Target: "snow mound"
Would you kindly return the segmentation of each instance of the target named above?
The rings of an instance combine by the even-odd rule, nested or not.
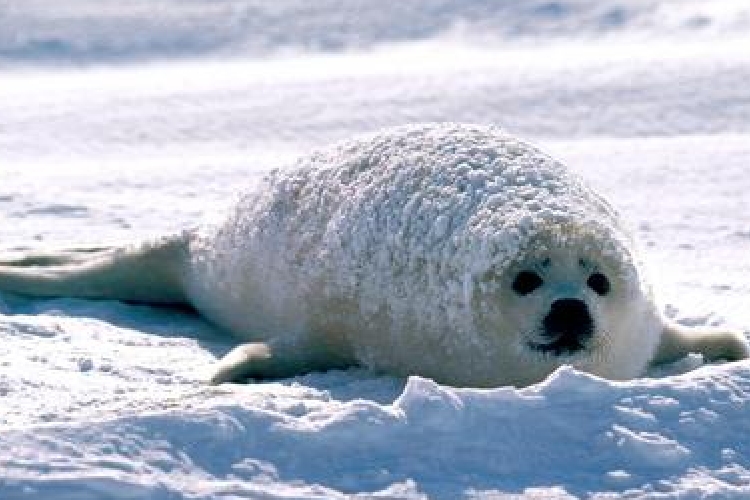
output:
[[[741,498],[750,493],[747,449],[750,432],[750,365],[743,363],[707,368],[670,379],[614,383],[563,367],[541,384],[522,390],[507,388],[484,390],[448,388],[419,377],[409,378],[402,392],[392,403],[377,403],[371,400],[338,400],[322,386],[341,377],[336,373],[307,377],[306,385],[237,386],[204,394],[203,400],[155,411],[64,425],[52,424],[5,431],[0,437],[0,466],[3,472],[0,490],[4,499],[53,497],[58,498],[342,498],[350,494],[396,498],[495,498],[500,492],[557,497],[623,493],[631,496],[687,494],[709,491],[720,498]],[[382,379],[379,391],[390,383]]]

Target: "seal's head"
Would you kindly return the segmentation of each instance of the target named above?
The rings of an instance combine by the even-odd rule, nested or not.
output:
[[[620,287],[627,289],[627,282],[622,282],[617,275],[589,256],[570,248],[557,248],[517,263],[508,273],[501,302],[506,315],[519,329],[519,348],[541,357],[577,359],[588,356],[606,342],[607,314],[613,294],[621,295],[613,286],[613,281]]]
[[[543,355],[556,356],[574,356],[594,348],[594,335],[598,325],[594,317],[599,306],[599,299],[605,297],[611,290],[610,279],[593,264],[568,252],[556,251],[514,274],[511,285],[508,302],[522,302],[508,312],[531,308],[536,309],[535,313],[517,318],[518,322],[529,324],[523,330],[528,338],[526,347]]]
[[[483,320],[479,326],[488,335],[500,336],[508,347],[504,363],[519,366],[517,384],[522,385],[540,380],[558,366],[569,365],[607,378],[622,379],[636,376],[644,370],[656,347],[660,322],[648,286],[644,283],[638,263],[631,255],[632,248],[618,248],[616,240],[603,237],[603,233],[570,227],[559,227],[552,231],[543,231],[531,239],[512,264],[495,273],[485,277],[488,293],[480,297]]]

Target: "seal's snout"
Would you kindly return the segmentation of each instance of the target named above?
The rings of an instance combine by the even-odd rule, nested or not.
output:
[[[533,344],[536,349],[557,355],[570,354],[585,349],[589,340],[592,336],[594,331],[594,322],[587,305],[583,300],[569,298],[555,300],[552,304],[549,312],[545,317],[542,324],[544,337],[552,340],[546,344]]]
[[[555,300],[552,304],[549,312],[544,320],[544,329],[546,334],[551,337],[564,336],[579,337],[577,336],[587,337],[591,335],[593,328],[593,322],[587,306],[582,300],[566,298]]]

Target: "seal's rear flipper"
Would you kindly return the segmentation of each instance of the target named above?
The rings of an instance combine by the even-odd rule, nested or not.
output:
[[[187,259],[187,237],[175,237],[143,245],[119,248],[107,247],[94,247],[0,257],[0,290],[29,296],[44,297],[73,297],[107,299],[114,299],[132,302],[168,304],[187,304],[183,283],[184,264]]]
[[[665,363],[675,361],[691,353],[701,353],[706,361],[719,360],[733,361],[750,358],[750,345],[744,334],[738,331],[695,328],[689,328],[665,320],[665,324],[658,349],[652,364]]]
[[[113,251],[114,247],[99,246],[94,247],[63,249],[59,250],[42,252],[36,251],[28,252],[16,251],[0,255],[0,267],[25,267],[58,266],[81,263],[85,260],[89,260],[97,254],[103,255],[107,252]]]

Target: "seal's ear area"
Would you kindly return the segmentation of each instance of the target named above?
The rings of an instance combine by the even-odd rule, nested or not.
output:
[[[656,355],[651,363],[658,364],[677,360],[691,353],[701,353],[706,361],[719,360],[733,361],[750,358],[750,343],[742,332],[727,330],[719,330],[707,328],[689,328],[665,320],[660,342]]]

